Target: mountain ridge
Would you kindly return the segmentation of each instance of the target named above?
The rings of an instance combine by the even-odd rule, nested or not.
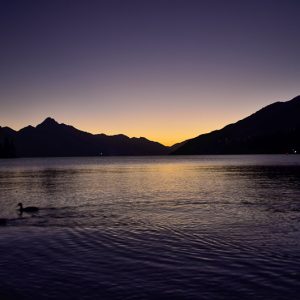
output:
[[[70,125],[59,123],[51,117],[47,117],[44,121],[34,127],[30,125],[16,131],[8,127],[0,127],[0,147],[2,143],[4,148],[9,148],[12,153],[8,154],[6,150],[1,154],[1,147],[0,150],[0,157],[19,157],[78,156],[119,155],[160,155],[168,153],[169,148],[159,143],[147,139],[143,137],[137,138],[135,137],[131,138],[122,134],[114,135],[98,134],[94,134],[80,130]]]
[[[179,155],[208,154],[261,154],[284,153],[291,153],[296,151],[296,148],[300,150],[300,97],[299,95],[286,102],[279,101],[266,106],[252,114],[234,123],[227,125],[221,129],[213,131],[209,133],[203,134],[188,140],[180,147],[170,154]]]
[[[70,125],[59,123],[54,119],[49,117],[35,127],[30,125],[16,131],[8,127],[0,127],[0,157],[30,157],[53,156],[78,156],[119,155],[163,155],[167,154],[180,155],[207,154],[267,154],[300,152],[300,94],[289,101],[278,101],[268,105],[248,116],[234,123],[229,124],[220,129],[177,143],[170,147],[165,146],[157,142],[149,140],[144,137],[129,137],[123,134],[109,135],[102,133],[94,134],[80,130]]]

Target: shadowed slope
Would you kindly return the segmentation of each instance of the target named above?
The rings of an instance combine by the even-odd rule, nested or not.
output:
[[[172,154],[243,154],[276,153],[291,153],[300,148],[300,95],[291,100],[286,102],[277,102],[265,107],[257,112],[244,119],[232,124],[228,125],[222,129],[211,132],[186,141],[184,145],[175,150]]]
[[[124,135],[108,136],[104,134],[94,135],[77,129],[71,126],[64,124],[59,124],[53,118],[48,118],[35,127],[31,126],[26,127],[17,132],[10,129],[9,134],[9,138],[13,141],[16,148],[16,155],[20,157],[77,156],[119,155],[157,155],[166,154],[169,148],[159,143],[150,141],[144,138],[130,138]],[[8,136],[8,129],[0,128],[0,139]]]

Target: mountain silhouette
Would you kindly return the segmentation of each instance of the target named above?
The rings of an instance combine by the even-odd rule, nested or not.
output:
[[[300,151],[300,96],[298,96],[287,102],[277,102],[265,107],[253,114],[233,124],[227,125],[223,129],[200,135],[198,137],[185,141],[183,145],[174,150],[171,154],[181,155],[204,154],[269,154],[292,153]]]
[[[40,124],[35,127],[28,126],[18,131],[15,131],[7,127],[0,127],[0,157],[42,157],[75,156],[88,156],[111,155],[160,155],[168,153],[169,148],[159,143],[151,141],[145,138],[130,138],[124,135],[116,135],[110,136],[103,134],[93,134],[79,130],[71,126],[64,124],[60,124],[51,118],[47,118]]]
[[[122,134],[110,136],[103,134],[93,134],[79,130],[69,125],[59,123],[52,118],[47,118],[40,124],[35,127],[29,126],[17,131],[7,127],[0,127],[0,157],[17,157],[80,156],[143,155],[162,155],[167,154],[182,155],[205,154],[267,154],[298,153],[300,149],[300,95],[287,102],[277,102],[267,106],[253,114],[233,124],[228,125],[223,128],[176,144],[171,147],[167,147],[159,143],[151,141],[145,138],[130,138]]]

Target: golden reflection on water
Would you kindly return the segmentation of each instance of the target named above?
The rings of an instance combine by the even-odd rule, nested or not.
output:
[[[299,290],[299,282],[289,274],[296,274],[299,266],[300,163],[297,156],[288,157],[272,156],[224,156],[203,157],[64,158],[0,161],[0,218],[7,218],[7,226],[0,226],[0,286],[6,283],[23,296],[24,292],[31,299],[39,295],[41,299],[53,294],[53,299],[61,299],[62,295],[85,298],[82,287],[82,279],[86,280],[84,285],[95,299],[107,289],[117,300],[135,294],[139,300],[157,290],[161,296],[167,289],[172,299],[198,299],[199,294],[207,293],[204,299],[217,299],[218,294],[238,295],[243,299],[252,299],[253,286],[261,290],[261,299],[271,296],[274,300],[280,294],[282,299],[291,291]],[[26,205],[40,206],[40,211],[35,214],[17,214],[16,205],[20,200]],[[209,290],[213,282],[217,288]]]

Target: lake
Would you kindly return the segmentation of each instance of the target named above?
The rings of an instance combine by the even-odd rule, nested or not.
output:
[[[300,155],[240,155],[234,156],[130,157],[54,158],[40,158],[0,160],[0,218],[5,219],[8,224],[0,226],[0,300],[39,299],[216,299],[297,299],[300,294]],[[16,206],[20,201],[26,206],[37,206],[41,209],[37,213],[18,213]]]

